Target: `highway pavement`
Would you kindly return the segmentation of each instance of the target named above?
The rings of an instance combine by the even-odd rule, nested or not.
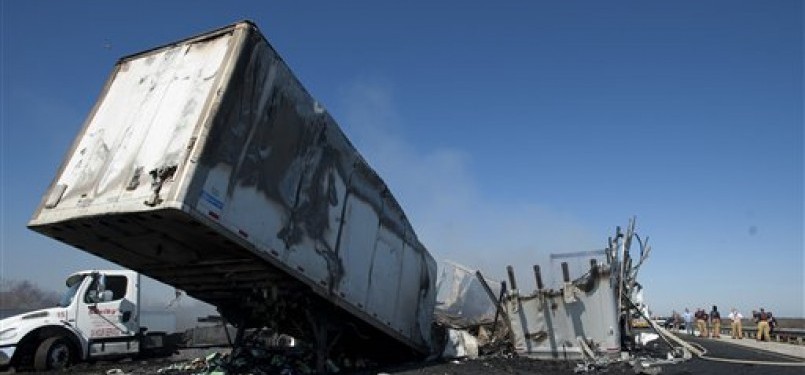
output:
[[[753,339],[734,340],[728,337],[723,337],[719,339],[693,337],[683,334],[678,336],[692,344],[698,345],[707,350],[704,358],[695,358],[679,364],[663,366],[662,374],[717,374],[740,375],[764,375],[768,374],[791,375],[805,375],[805,346],[770,342],[759,342]]]

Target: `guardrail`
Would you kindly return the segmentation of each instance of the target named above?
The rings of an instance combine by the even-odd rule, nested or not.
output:
[[[805,329],[795,328],[779,328],[774,330],[770,335],[771,341],[777,342],[788,343],[798,345],[805,345]],[[757,338],[758,329],[754,326],[743,326],[742,330],[744,337],[753,339]],[[729,324],[726,325],[722,324],[720,330],[720,334],[724,336],[731,336],[731,328]],[[684,328],[682,329],[672,331],[679,332],[685,332]]]
[[[805,344],[805,329],[778,328],[774,330],[774,332],[770,334],[771,341],[783,342],[800,345]],[[756,338],[758,330],[756,327],[745,327],[742,329],[745,337],[752,338]],[[723,328],[723,325],[720,331],[722,335],[730,335],[731,331],[730,327]]]

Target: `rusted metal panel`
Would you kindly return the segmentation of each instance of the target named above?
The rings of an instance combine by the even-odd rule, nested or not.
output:
[[[258,298],[266,305],[312,293],[409,347],[425,353],[430,347],[430,322],[435,301],[436,263],[416,235],[387,186],[350,143],[331,116],[307,92],[253,24],[243,23],[121,59],[29,225],[32,229],[185,290],[190,294],[247,320]],[[234,277],[240,267],[253,274],[255,264],[265,267],[266,279]],[[197,265],[210,272],[190,279],[172,276]]]

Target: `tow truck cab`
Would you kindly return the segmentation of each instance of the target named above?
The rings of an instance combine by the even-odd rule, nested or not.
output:
[[[140,302],[140,276],[136,272],[124,270],[103,271],[83,271],[72,274],[66,280],[67,289],[57,307],[33,311],[0,320],[0,369],[13,368],[32,368],[38,371],[61,369],[78,362],[109,357],[130,357],[153,353],[165,354],[165,332],[146,332],[147,328],[141,326]]]

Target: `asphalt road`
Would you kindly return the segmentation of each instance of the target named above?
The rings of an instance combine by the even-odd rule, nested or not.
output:
[[[662,366],[661,374],[668,375],[708,374],[743,375],[805,375],[805,361],[782,354],[725,343],[717,340],[693,338],[684,335],[684,339],[702,346],[707,350],[706,358],[695,358],[681,363]],[[576,374],[574,363],[536,361],[524,358],[503,359],[499,358],[488,358],[456,363],[434,363],[410,368],[386,371],[391,374],[402,375],[416,375],[475,374],[479,375],[516,374]],[[627,375],[635,374],[633,368],[625,363],[618,363],[587,373],[590,374]],[[740,361],[751,361],[800,363],[804,366],[796,367],[740,363]],[[731,361],[729,362],[713,360],[716,358]]]
[[[736,361],[736,363],[710,360],[697,358],[675,365],[663,366],[662,374],[717,374],[740,375],[765,375],[769,374],[780,375],[805,375],[805,361],[782,354],[730,344],[711,339],[693,338],[689,336],[683,336],[685,340],[702,346],[708,351],[704,358],[721,358]],[[739,361],[761,361],[770,362],[801,363],[803,366],[796,367],[739,363]]]
[[[687,335],[681,338],[703,346],[707,351],[706,358],[723,358],[734,362],[727,362],[696,358],[678,364],[662,366],[661,375],[714,374],[737,375],[805,375],[805,366],[795,367],[739,363],[739,361],[757,361],[799,363],[805,365],[805,361],[782,354],[735,345],[711,339],[692,338]],[[554,375],[575,374],[577,363],[561,361],[541,361],[520,357],[511,358],[487,357],[469,361],[456,361],[421,363],[411,363],[404,365],[373,369],[356,372],[360,374],[375,375],[382,373],[401,375],[501,375],[524,374]],[[155,374],[160,369],[175,363],[188,364],[192,358],[203,357],[216,349],[183,351],[180,355],[169,358],[141,361],[101,362],[93,364],[80,364],[66,371],[72,373],[105,375],[109,370],[120,369],[123,374]],[[627,363],[616,363],[585,374],[634,375],[634,369]],[[174,371],[173,374],[189,374],[199,372],[195,371]]]

